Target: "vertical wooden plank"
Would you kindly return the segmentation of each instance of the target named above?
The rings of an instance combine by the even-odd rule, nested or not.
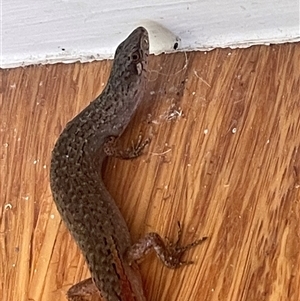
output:
[[[109,158],[103,169],[104,179],[127,221],[134,241],[148,232],[155,231],[165,236],[176,238],[176,222],[183,223],[183,243],[188,243],[206,234],[210,238],[200,246],[186,254],[185,259],[194,260],[196,264],[173,271],[166,269],[152,254],[141,265],[146,294],[149,300],[234,300],[298,300],[300,291],[299,218],[299,167],[300,124],[299,73],[300,50],[299,44],[286,45],[235,50],[221,49],[206,53],[181,53],[151,57],[149,82],[145,98],[134,119],[120,142],[125,147],[141,133],[152,138],[151,144],[142,157],[132,161],[125,161]],[[1,142],[0,181],[1,204],[0,219],[0,282],[4,300],[66,300],[64,294],[73,283],[88,277],[89,273],[80,253],[60,219],[52,200],[49,184],[49,170],[50,154],[54,143],[65,124],[92,100],[103,88],[109,73],[110,61],[101,63],[41,66],[1,71],[1,106],[0,135]]]

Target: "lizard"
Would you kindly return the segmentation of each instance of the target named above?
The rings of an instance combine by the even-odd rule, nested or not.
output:
[[[78,245],[86,260],[91,273],[91,278],[82,281],[70,288],[66,294],[69,301],[82,300],[87,296],[97,292],[104,301],[146,301],[137,262],[153,248],[164,264],[171,268],[176,268],[186,263],[180,259],[185,251],[203,241],[206,237],[186,246],[179,246],[179,244],[165,244],[162,238],[156,233],[149,233],[137,242],[132,244],[129,231],[124,219],[110,194],[103,183],[100,172],[103,160],[109,155],[117,155],[113,147],[114,142],[123,132],[127,126],[143,96],[147,79],[147,70],[149,51],[149,39],[147,30],[143,27],[138,27],[116,48],[112,69],[107,83],[101,94],[67,124],[58,138],[52,151],[50,173],[50,185],[54,201],[63,221]],[[120,157],[131,158],[140,155],[148,140],[138,146],[133,154],[122,153]]]

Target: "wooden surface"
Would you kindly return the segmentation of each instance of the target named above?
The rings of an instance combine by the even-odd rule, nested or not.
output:
[[[300,283],[300,204],[300,117],[299,78],[300,44],[234,50],[225,49],[204,53],[183,53],[151,57],[148,89],[142,104],[121,142],[125,147],[141,133],[152,138],[151,144],[142,157],[132,161],[126,161],[110,158],[103,170],[106,183],[127,221],[134,241],[153,230],[171,238],[176,238],[176,221],[183,223],[183,242],[188,243],[207,234],[209,239],[186,255],[186,259],[195,261],[194,265],[173,271],[166,268],[151,254],[141,265],[141,269],[147,300],[255,301],[260,300],[299,301]],[[49,165],[51,149],[65,124],[91,101],[102,90],[109,73],[111,62],[98,62],[90,64],[39,66],[1,71],[1,117],[0,121],[1,143],[0,183],[1,187],[0,228],[0,289],[4,300],[63,301],[68,288],[79,280],[87,278],[89,273],[80,252],[61,221],[52,200],[49,184]]]

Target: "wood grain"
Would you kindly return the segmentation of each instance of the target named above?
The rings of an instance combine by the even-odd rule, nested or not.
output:
[[[128,223],[134,241],[148,232],[154,231],[176,240],[177,220],[183,224],[183,243],[188,243],[207,234],[209,239],[186,255],[186,259],[196,261],[193,265],[175,271],[166,269],[152,254],[140,265],[148,301],[170,300],[241,301],[263,300],[299,301],[300,283],[300,200],[300,120],[299,77],[300,43],[276,46],[260,46],[237,50],[221,49],[206,53],[182,53],[150,57],[149,84],[142,104],[120,143],[125,147],[141,133],[152,138],[152,142],[142,157],[132,161],[125,161],[109,158],[103,169],[105,181]],[[108,77],[111,63],[106,61],[87,64],[36,66],[1,71],[1,104],[0,221],[0,288],[3,300],[63,301],[68,288],[79,280],[87,278],[89,273],[80,252],[61,221],[52,200],[49,184],[49,166],[51,149],[65,124],[101,92]]]

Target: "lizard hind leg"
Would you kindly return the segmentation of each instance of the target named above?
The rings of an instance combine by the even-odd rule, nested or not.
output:
[[[88,278],[74,285],[69,289],[67,293],[67,297],[68,301],[94,301],[98,300],[100,301],[99,296],[99,291],[93,282],[92,278]]]
[[[129,249],[126,254],[127,259],[130,265],[134,261],[141,261],[150,251],[154,250],[156,254],[163,263],[163,264],[169,268],[174,269],[178,268],[184,265],[188,265],[193,263],[193,261],[183,261],[182,258],[183,254],[190,249],[198,245],[208,238],[204,237],[184,246],[180,245],[180,241],[182,234],[180,223],[178,223],[178,238],[174,244],[167,239],[166,244],[159,234],[153,232],[148,234],[133,245]]]

